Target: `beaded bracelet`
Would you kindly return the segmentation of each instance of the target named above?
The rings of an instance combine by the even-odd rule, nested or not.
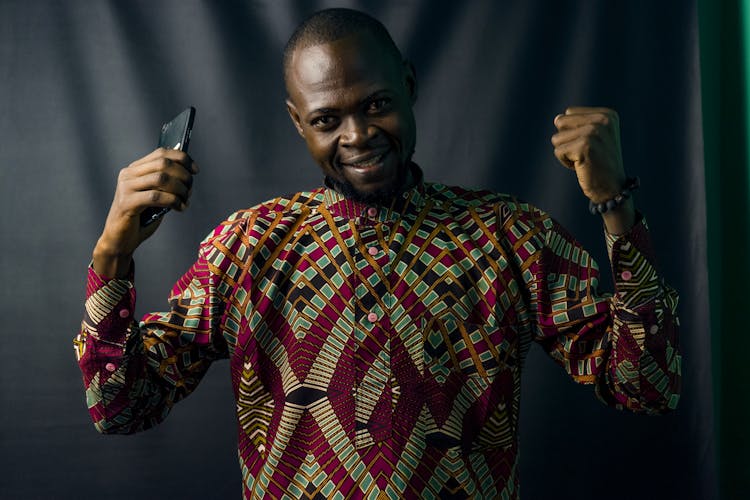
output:
[[[639,188],[640,186],[640,178],[636,176],[632,178],[628,178],[622,192],[617,195],[613,198],[604,202],[598,203],[593,203],[593,201],[589,200],[589,210],[593,215],[602,214],[612,210],[621,205],[631,196],[631,192]]]

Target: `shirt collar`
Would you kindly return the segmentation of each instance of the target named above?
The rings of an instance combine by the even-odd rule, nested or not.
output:
[[[331,187],[326,187],[324,191],[324,204],[331,215],[351,219],[358,219],[363,222],[369,221],[373,223],[391,221],[401,218],[405,214],[412,211],[419,211],[424,205],[424,186],[422,170],[414,163],[410,163],[410,179],[411,187],[393,199],[390,204],[386,205],[376,203],[370,204],[356,201],[346,197]]]

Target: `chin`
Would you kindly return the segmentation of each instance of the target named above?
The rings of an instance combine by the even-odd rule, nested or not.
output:
[[[385,184],[382,186],[371,189],[365,190],[357,188],[348,181],[335,179],[328,177],[326,183],[332,187],[347,198],[364,203],[371,204],[389,204],[391,200],[400,194],[403,188],[403,182],[404,175],[400,175],[399,178],[390,183]]]

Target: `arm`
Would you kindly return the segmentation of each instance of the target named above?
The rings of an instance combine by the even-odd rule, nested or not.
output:
[[[159,148],[120,171],[113,201],[102,233],[95,247],[87,287],[86,314],[80,332],[75,341],[76,352],[84,377],[88,405],[98,429],[103,432],[131,432],[151,425],[162,418],[174,402],[192,389],[193,374],[186,377],[164,377],[158,382],[151,370],[163,364],[158,358],[149,358],[149,347],[143,340],[151,333],[133,321],[135,302],[132,267],[132,256],[137,247],[155,232],[159,222],[144,228],[140,226],[139,214],[149,206],[170,207],[183,211],[187,206],[193,176],[199,170],[186,153]],[[166,359],[169,351],[184,348],[183,340],[178,337],[171,347],[150,350]]]
[[[135,294],[131,273],[126,279],[105,279],[89,268],[86,310],[81,330],[74,343],[86,390],[88,408],[97,429],[104,433],[131,433],[150,428],[164,419],[174,404],[188,395],[194,390],[214,359],[228,357],[228,348],[223,332],[226,292],[230,289],[223,272],[226,265],[213,265],[208,257],[215,248],[227,248],[227,225],[221,225],[215,236],[206,240],[194,265],[175,285],[170,295],[171,311],[146,315],[140,323],[133,321]]]
[[[524,264],[529,271],[527,285],[531,291],[530,304],[536,324],[535,338],[545,350],[578,383],[595,384],[598,397],[610,406],[648,413],[661,413],[675,408],[679,400],[680,384],[680,357],[678,345],[677,293],[658,276],[645,222],[639,221],[621,237],[606,235],[617,289],[613,296],[598,293],[599,270],[586,251],[555,221],[539,213],[535,227],[539,232],[534,239],[539,248]]]
[[[538,282],[533,284],[538,293],[539,340],[551,355],[579,382],[596,383],[600,398],[612,405],[638,411],[657,412],[675,408],[679,398],[680,378],[676,308],[678,294],[658,277],[645,221],[638,221],[632,199],[628,199],[624,204],[601,215],[607,231],[607,244],[617,291],[612,297],[597,297],[598,270],[590,258],[559,225],[550,221],[545,224],[543,249],[540,253]],[[558,131],[552,138],[556,156],[561,163],[575,172],[581,190],[592,202],[599,203],[611,199],[622,190],[625,178],[620,142],[619,117],[615,111],[605,108],[571,107],[553,120]],[[582,301],[572,296],[570,287],[558,286],[571,278],[579,283],[579,291],[586,291]],[[559,297],[565,297],[565,313],[545,311],[545,304],[557,303],[557,312],[561,306]],[[565,257],[572,248],[583,257],[572,263]]]

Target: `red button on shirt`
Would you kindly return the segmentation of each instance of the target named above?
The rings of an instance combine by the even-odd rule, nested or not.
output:
[[[378,319],[378,315],[376,313],[372,312],[368,314],[367,318],[370,322],[374,322]]]
[[[375,217],[378,213],[378,209],[374,207],[369,207],[371,208],[368,208],[367,212],[370,217]]]
[[[621,273],[621,278],[626,281],[631,279],[632,278],[632,274],[630,271],[626,270]]]
[[[373,256],[377,254],[378,253],[378,249],[375,247],[369,247],[368,250],[369,255]]]
[[[127,318],[130,314],[129,310],[125,309],[121,309],[119,312],[120,317],[123,318]]]
[[[110,362],[105,365],[105,369],[110,372],[112,372],[116,370],[116,365],[113,363]]]

